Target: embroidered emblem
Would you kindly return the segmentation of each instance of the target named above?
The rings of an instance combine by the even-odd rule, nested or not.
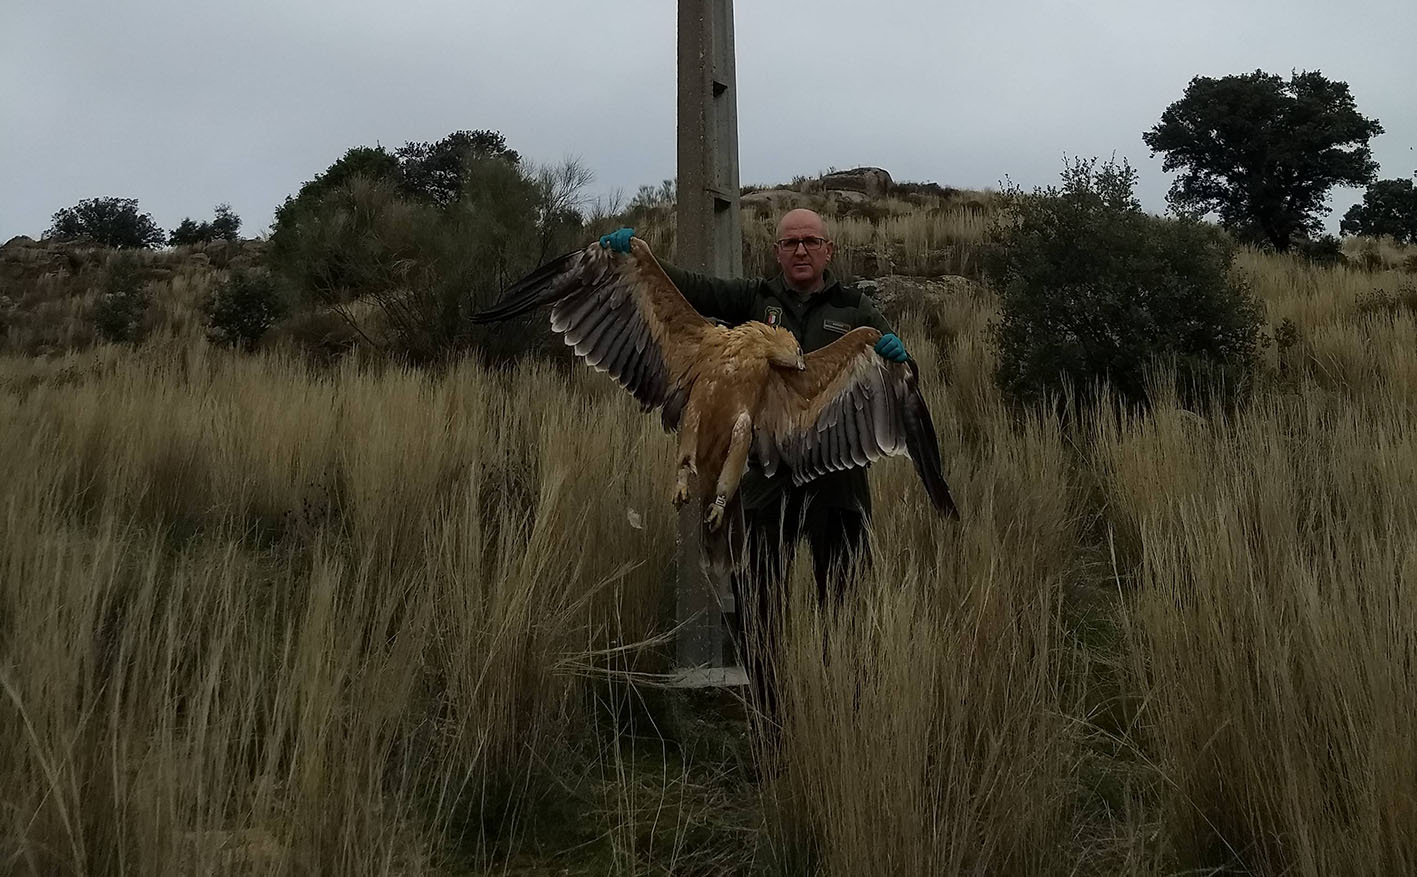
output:
[[[770,326],[780,326],[783,311],[780,307],[774,306],[768,306],[766,309],[766,323]]]
[[[842,334],[848,333],[851,329],[850,325],[837,321],[828,319],[823,321],[823,325],[826,330]]]

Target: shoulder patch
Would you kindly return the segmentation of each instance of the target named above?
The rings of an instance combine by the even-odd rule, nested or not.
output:
[[[768,326],[781,326],[783,311],[781,307],[769,304],[766,308],[766,317],[765,321]]]

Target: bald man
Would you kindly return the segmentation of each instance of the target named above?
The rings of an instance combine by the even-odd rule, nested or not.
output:
[[[872,300],[858,291],[845,289],[827,268],[835,250],[823,218],[812,210],[794,208],[778,222],[774,251],[781,273],[769,278],[725,280],[685,271],[660,261],[670,278],[700,314],[732,325],[753,320],[789,329],[807,352],[825,346],[858,326],[872,326],[884,334],[876,351],[897,362],[906,360],[906,350]],[[797,543],[805,535],[811,547],[819,598],[825,604],[839,592],[842,574],[851,560],[869,562],[867,527],[871,511],[871,498],[866,469],[855,468],[822,476],[801,487],[792,487],[790,474],[781,469],[770,479],[754,466],[745,473],[740,489],[751,571],[761,587],[746,589],[742,581],[734,581],[740,608],[754,605],[744,601],[745,590],[756,591],[760,613],[772,613],[769,598],[776,597],[794,556]],[[602,245],[628,252],[631,229],[623,229],[601,239]]]

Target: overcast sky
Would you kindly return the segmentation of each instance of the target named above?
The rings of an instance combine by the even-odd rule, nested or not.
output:
[[[233,204],[247,235],[265,230],[278,203],[353,146],[436,140],[457,129],[495,128],[525,157],[548,162],[576,155],[595,172],[594,192],[630,194],[675,174],[675,7],[673,0],[407,0],[399,1],[240,0],[4,0],[0,18],[0,239],[44,233],[55,210],[94,196],[134,197],[167,230],[186,216],[209,220],[218,201]],[[1417,167],[1417,6],[1413,0],[1092,0],[875,0],[737,0],[736,15],[742,182],[777,182],[835,167],[881,165],[899,180],[927,180],[960,187],[995,187],[1005,176],[1027,187],[1056,183],[1064,155],[1124,155],[1140,170],[1142,203],[1160,213],[1169,180],[1139,138],[1196,75],[1314,70],[1349,83],[1361,113],[1379,119],[1387,131],[1372,143],[1382,177],[1409,177]],[[1329,228],[1362,192],[1336,189]]]

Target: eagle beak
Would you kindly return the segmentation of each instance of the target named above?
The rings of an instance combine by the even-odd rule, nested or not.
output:
[[[805,359],[799,356],[797,364],[797,370],[801,371],[805,371],[806,369]]]

